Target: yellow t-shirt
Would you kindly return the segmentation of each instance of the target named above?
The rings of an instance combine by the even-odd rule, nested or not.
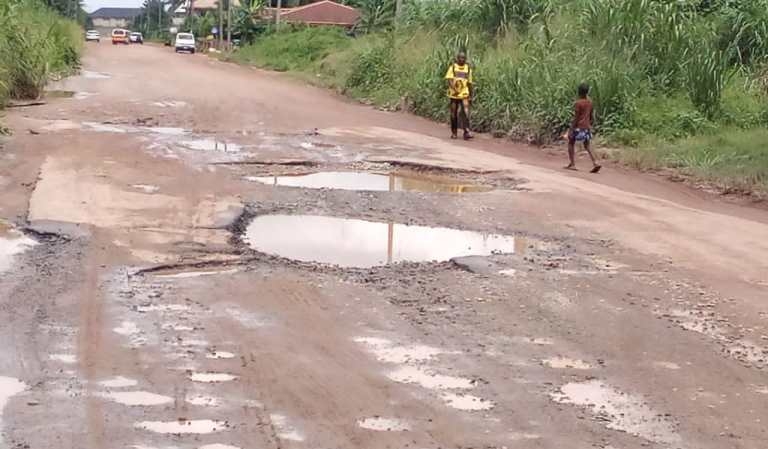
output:
[[[469,98],[470,94],[469,86],[473,83],[473,77],[472,70],[468,64],[460,65],[458,63],[454,63],[449,67],[445,77],[446,80],[451,80],[450,86],[448,90],[448,96],[453,99],[464,99]]]

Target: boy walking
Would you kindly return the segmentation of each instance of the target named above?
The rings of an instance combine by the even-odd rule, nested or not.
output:
[[[591,150],[592,130],[592,126],[594,118],[593,103],[589,97],[590,85],[583,83],[578,86],[578,97],[574,107],[574,116],[568,134],[568,147],[569,165],[564,168],[576,171],[575,160],[575,148],[576,142],[582,142],[591,159],[593,166],[590,173],[598,173],[601,168]]]
[[[473,77],[472,70],[466,59],[466,54],[463,52],[459,52],[454,63],[448,68],[445,78],[448,82],[448,96],[450,100],[451,134],[451,139],[456,139],[460,120],[464,132],[463,137],[466,140],[472,139],[473,135],[470,131],[470,107],[473,90]]]

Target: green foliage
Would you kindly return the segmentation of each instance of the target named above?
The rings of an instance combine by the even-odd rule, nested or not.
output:
[[[335,51],[339,51],[348,46],[349,42],[343,31],[335,28],[317,27],[298,27],[294,28],[286,27],[280,31],[265,35],[257,40],[251,45],[245,46],[233,54],[233,59],[238,62],[252,64],[281,71],[290,70],[305,70]]]
[[[202,15],[191,15],[186,18],[181,28],[182,31],[193,33],[196,38],[204,38],[210,34],[212,28],[218,24],[218,17],[213,11],[207,11]]]
[[[0,98],[3,102],[7,96],[15,98],[36,98],[41,95],[46,84],[51,77],[68,73],[78,68],[82,42],[82,30],[72,21],[65,19],[37,0],[9,0],[0,4]]]
[[[232,34],[240,38],[242,43],[249,43],[253,41],[257,35],[261,33],[266,29],[266,25],[258,18],[262,9],[266,6],[265,0],[243,0],[238,7],[234,10],[233,15]]]
[[[133,24],[131,29],[142,33],[145,39],[159,39],[165,36],[170,26],[171,20],[170,16],[167,11],[163,0],[145,0],[142,7],[141,12],[138,16],[134,18]]]
[[[306,30],[294,30],[260,39],[240,53],[240,60],[283,70],[305,71],[359,99],[390,107],[403,105],[417,114],[439,120],[447,119],[445,72],[458,50],[466,50],[473,67],[476,85],[472,116],[475,129],[543,142],[558,138],[571,120],[577,85],[588,81],[595,106],[596,128],[601,139],[635,147],[625,152],[629,161],[638,166],[688,167],[693,175],[707,177],[725,173],[725,167],[740,167],[745,160],[765,166],[767,160],[754,144],[740,152],[747,136],[762,136],[768,119],[768,0],[402,0],[403,9],[395,22],[394,0],[356,0],[348,2],[362,8],[361,38],[349,39],[337,32],[334,39],[318,40]],[[766,175],[758,170],[744,179],[757,182]],[[678,142],[685,142],[685,152],[672,151]],[[725,129],[729,137],[723,141],[715,138]],[[697,154],[697,144],[707,149]]]
[[[722,128],[717,131],[709,134],[694,136],[672,142],[650,144],[633,152],[628,152],[625,157],[634,158],[633,162],[642,168],[654,168],[660,166],[676,169],[691,176],[718,184],[724,191],[743,192],[768,192],[768,152],[764,144],[768,136],[768,130],[764,128],[746,130],[738,128]]]

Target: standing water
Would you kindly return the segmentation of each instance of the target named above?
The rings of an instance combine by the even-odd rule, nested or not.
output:
[[[378,222],[322,216],[292,215],[264,215],[254,219],[246,230],[245,241],[255,250],[301,261],[334,264],[345,267],[370,267],[405,261],[446,261],[452,258],[472,255],[487,256],[496,253],[515,253],[515,237],[495,234],[488,234],[452,229]]]

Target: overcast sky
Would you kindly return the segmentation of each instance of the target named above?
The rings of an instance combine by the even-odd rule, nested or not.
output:
[[[85,7],[86,11],[91,12],[99,8],[104,7],[139,7],[143,4],[143,0],[85,0]]]

